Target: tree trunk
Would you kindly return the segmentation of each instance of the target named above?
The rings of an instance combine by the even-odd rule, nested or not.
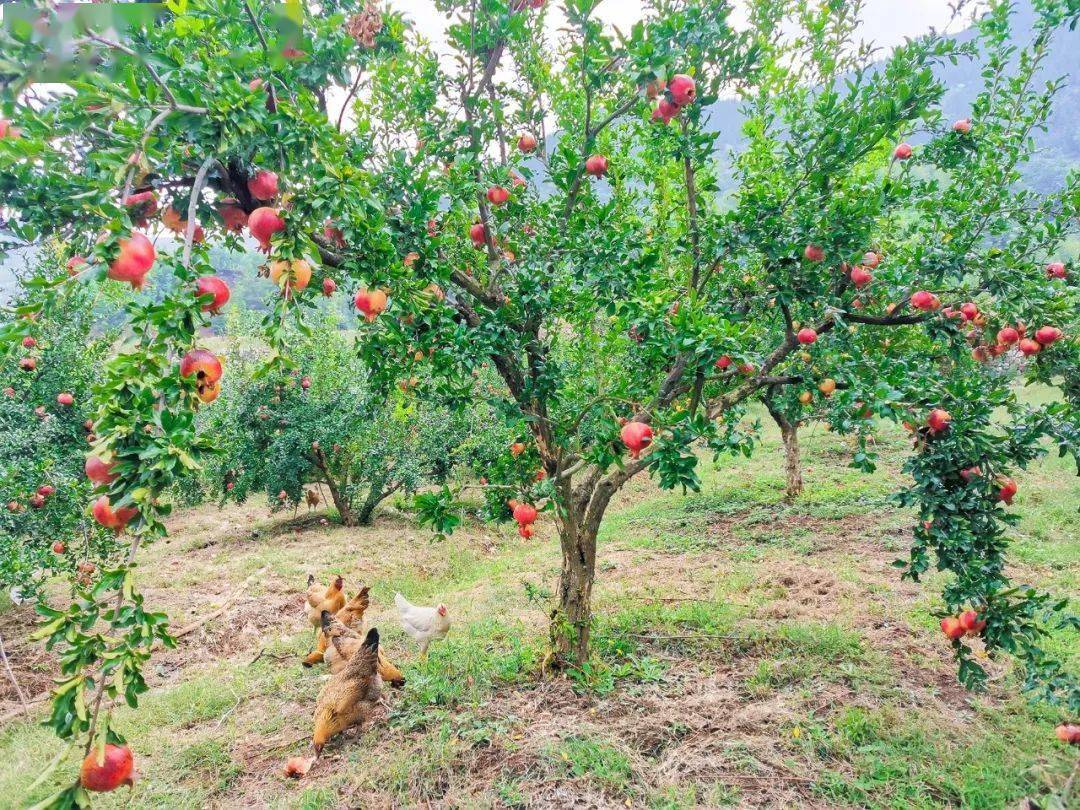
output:
[[[783,442],[785,454],[786,496],[788,500],[793,500],[803,492],[803,481],[801,471],[801,462],[798,435],[798,426],[787,421],[781,428],[781,435]]]
[[[554,653],[562,663],[582,664],[587,660],[591,620],[591,594],[595,577],[596,541],[596,526],[589,530],[579,515],[571,513],[564,520],[560,528],[560,539],[562,550],[562,565],[558,595],[558,606],[551,614],[551,639]]]
[[[357,525],[349,500],[339,488],[332,476],[326,473],[326,482],[334,504],[339,514],[342,525],[351,527]]]

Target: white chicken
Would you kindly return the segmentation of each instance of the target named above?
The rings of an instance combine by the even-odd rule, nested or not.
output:
[[[445,638],[449,631],[451,623],[446,606],[440,603],[437,607],[424,607],[411,604],[399,593],[395,593],[395,600],[402,626],[406,633],[419,643],[421,659],[426,659],[428,647],[432,641]]]

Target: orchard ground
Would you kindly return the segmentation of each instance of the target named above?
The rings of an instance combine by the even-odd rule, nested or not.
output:
[[[782,454],[772,423],[764,417],[764,445],[753,458],[702,459],[703,492],[683,495],[658,491],[646,477],[635,479],[620,495],[601,531],[595,663],[569,680],[539,680],[550,594],[559,570],[558,541],[549,520],[529,542],[508,527],[467,526],[447,541],[435,542],[404,513],[384,508],[371,528],[347,529],[319,522],[326,514],[268,516],[264,503],[181,511],[171,521],[172,535],[139,561],[147,603],[167,610],[177,629],[228,605],[225,611],[153,659],[148,675],[153,687],[138,713],[118,708],[115,725],[132,743],[139,775],[134,794],[102,797],[96,807],[616,806],[999,807],[1062,788],[1077,756],[1053,739],[1059,713],[1021,698],[1010,662],[991,662],[989,692],[972,694],[958,686],[949,647],[932,615],[941,586],[935,574],[924,585],[902,582],[891,561],[906,555],[913,517],[887,503],[901,481],[907,440],[900,429],[883,425],[879,472],[867,477],[848,468],[853,445],[813,424],[802,431],[807,493],[791,505],[783,503]],[[312,709],[326,672],[299,665],[313,635],[301,611],[306,575],[344,574],[350,594],[362,583],[372,586],[372,619],[409,682],[402,692],[390,692],[388,722],[335,741],[302,781],[286,780],[281,771],[288,756],[309,753]],[[1014,578],[1068,594],[1080,579],[1080,482],[1068,459],[1049,457],[1019,477]],[[60,744],[34,718],[0,729],[0,797],[40,800],[54,785],[26,790]],[[391,599],[396,589],[419,603],[447,602],[455,624],[424,664],[398,626]],[[54,661],[24,639],[33,620],[29,609],[7,607],[0,622],[24,689],[33,694],[47,688]],[[1049,643],[1071,672],[1080,670],[1080,644],[1063,634]],[[57,770],[66,780],[75,769],[75,754]],[[5,679],[4,709],[17,705]]]

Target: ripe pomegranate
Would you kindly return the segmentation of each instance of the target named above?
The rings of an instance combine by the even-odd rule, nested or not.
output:
[[[895,149],[893,155],[896,160],[908,160],[912,155],[912,147],[906,142],[898,145]]]
[[[273,235],[285,229],[285,222],[279,215],[277,210],[269,207],[261,207],[254,210],[248,218],[248,226],[250,234],[259,242],[260,247],[263,252],[269,252],[270,240]]]
[[[20,369],[24,371],[32,371],[36,369],[36,359],[32,357],[25,357],[20,359],[19,364]]]
[[[816,342],[818,336],[816,331],[814,329],[807,327],[803,327],[797,334],[797,339],[800,344],[808,345]]]
[[[1035,336],[1036,341],[1044,346],[1048,346],[1062,337],[1062,331],[1056,327],[1048,326],[1044,326],[1036,331]]]
[[[873,269],[877,267],[880,263],[881,257],[876,251],[867,251],[863,257],[863,265],[868,268]]]
[[[979,312],[977,305],[972,302],[966,302],[960,306],[960,313],[965,321],[972,321],[978,316]]]
[[[234,200],[219,206],[218,213],[222,220],[227,230],[236,233],[241,233],[248,223],[248,215],[242,208],[235,204]]]
[[[53,543],[52,548],[53,553],[57,555],[62,555],[66,552],[66,547],[63,542],[59,540]]]
[[[117,477],[113,470],[116,462],[110,462],[106,463],[96,456],[88,456],[85,463],[84,468],[85,473],[88,479],[96,485],[101,486],[112,483]]]
[[[108,266],[107,277],[111,279],[130,283],[133,289],[140,290],[145,281],[145,277],[153,265],[156,258],[156,252],[154,246],[146,236],[138,232],[133,232],[129,239],[119,239],[120,251],[118,257]]]
[[[537,518],[538,513],[535,507],[526,503],[518,503],[513,510],[513,516],[515,521],[520,525],[524,526],[533,524]]]
[[[1061,262],[1052,262],[1047,264],[1045,269],[1047,278],[1065,279],[1067,273],[1065,265]]]
[[[809,244],[805,247],[803,255],[807,260],[813,262],[820,262],[824,260],[825,256],[824,250],[819,246],[815,244]]]
[[[510,452],[513,457],[517,457],[524,453],[526,448],[523,442],[514,442],[510,447]]]
[[[983,475],[980,467],[976,465],[965,469],[961,470],[959,474],[962,479],[966,482],[970,482],[972,478]]]
[[[957,640],[965,635],[965,631],[957,617],[947,617],[942,619],[940,625],[943,632],[950,640]]]
[[[658,77],[646,85],[644,89],[646,97],[650,100],[656,99],[667,87],[666,79]]]
[[[972,128],[972,123],[970,119],[959,119],[953,123],[952,128],[954,132],[961,134],[969,134]]]
[[[0,118],[0,140],[5,138],[16,139],[21,135],[20,130],[12,126],[10,120],[5,118]]]
[[[32,508],[38,509],[42,508],[45,504],[45,499],[42,495],[38,494],[33,494],[29,499],[29,503]]]
[[[114,510],[107,495],[101,495],[93,505],[92,512],[94,519],[103,527],[112,529],[119,534],[126,526],[138,513],[137,509],[133,507],[121,507]]]
[[[652,115],[653,121],[661,120],[666,124],[679,115],[680,110],[679,106],[665,98],[661,98]]]
[[[327,297],[332,296],[337,289],[337,285],[334,279],[328,277],[323,280],[322,285],[322,294]]]
[[[49,497],[55,493],[55,488],[49,484],[45,484],[38,487],[37,493],[43,497]]]
[[[362,287],[355,295],[354,304],[359,311],[363,313],[368,323],[372,323],[387,307],[387,295],[380,289],[370,290]]]
[[[674,103],[680,107],[693,103],[696,97],[696,85],[694,79],[685,74],[677,74],[672,79],[669,85],[668,90]]]
[[[21,510],[21,506],[18,501],[10,500],[7,505],[9,512],[15,513]]]
[[[1016,328],[1009,326],[1010,327],[1005,327],[998,331],[997,336],[997,341],[1001,344],[1006,345],[1010,345],[1020,340],[1020,334]]]
[[[969,610],[959,614],[958,621],[965,632],[972,634],[978,634],[984,629],[986,624],[985,620],[979,620],[978,613],[974,610]]]
[[[36,347],[37,343],[36,339],[31,336],[25,336],[22,341],[22,345],[24,348],[31,349]]]
[[[632,458],[638,458],[641,451],[649,446],[653,439],[653,432],[650,426],[642,422],[631,421],[622,427],[620,434],[622,441],[631,452]]]
[[[598,154],[594,154],[587,159],[585,165],[585,172],[597,178],[603,177],[608,172],[608,160],[605,156]]]
[[[67,392],[59,393],[56,398],[57,403],[62,406],[71,406],[74,402],[74,398],[72,394]]]
[[[201,305],[201,309],[215,315],[219,313],[221,308],[227,303],[230,297],[230,290],[227,284],[221,279],[215,276],[203,276],[196,280],[196,297],[212,296],[212,300]]]
[[[305,376],[301,378],[300,385],[303,390],[308,390],[311,386],[312,382],[310,376]]]
[[[509,198],[509,192],[505,187],[495,185],[489,188],[486,194],[488,201],[493,205],[498,206],[504,204]]]
[[[485,245],[487,240],[487,232],[483,223],[477,222],[470,227],[469,235],[475,247],[481,247]]]
[[[850,278],[856,289],[860,289],[870,283],[873,277],[871,273],[863,266],[857,265],[850,271]]]
[[[1003,476],[996,479],[999,487],[997,499],[1011,506],[1013,499],[1018,491],[1018,485],[1013,479]]]
[[[335,247],[340,248],[345,248],[347,244],[342,230],[332,225],[328,220],[323,229],[323,237]]]
[[[1017,345],[1022,354],[1026,357],[1034,356],[1036,354],[1042,349],[1042,345],[1034,339],[1024,338],[1019,341]]]
[[[259,200],[269,200],[275,198],[278,194],[278,177],[276,173],[266,170],[259,170],[255,175],[248,179],[247,184],[248,191],[253,198]]]
[[[128,195],[123,201],[124,206],[131,209],[131,216],[133,223],[140,227],[145,227],[148,223],[148,218],[158,212],[158,202],[156,194],[151,190],[147,190]]]
[[[523,538],[528,539],[532,537],[534,533],[534,527],[530,524],[520,524],[518,530],[519,535]]]
[[[824,396],[829,397],[835,392],[837,386],[835,380],[831,378],[825,378],[819,383],[818,388],[819,390]]]
[[[87,261],[85,257],[80,255],[75,255],[70,258],[66,264],[66,268],[69,276],[75,276],[80,272],[80,268],[86,265]]]
[[[911,306],[917,309],[925,311],[932,311],[939,308],[940,302],[937,296],[930,292],[923,290],[915,292],[910,299]]]
[[[1080,724],[1062,723],[1056,727],[1055,732],[1057,739],[1063,742],[1071,744],[1080,744]]]
[[[306,288],[310,282],[312,272],[310,264],[303,258],[289,261],[277,260],[270,263],[270,269],[269,276],[271,281],[287,292],[288,290],[300,291]],[[284,277],[284,284],[281,282]]]
[[[314,762],[314,758],[308,758],[297,756],[289,758],[286,763],[284,769],[285,776],[293,778],[299,778],[304,776],[309,772],[311,767]]]
[[[813,397],[812,392],[808,391],[801,391],[798,397],[799,402],[805,405],[811,402]]]
[[[3,389],[3,392],[6,397],[13,398],[16,394],[15,389],[9,386]]]
[[[105,744],[101,759],[96,748],[90,751],[82,763],[80,774],[80,783],[84,789],[95,792],[111,792],[122,785],[133,786],[133,755],[126,745]]]
[[[931,431],[935,433],[941,433],[948,429],[951,421],[951,416],[946,410],[938,408],[931,410],[927,420],[927,424]]]
[[[518,144],[519,151],[526,154],[532,153],[537,147],[538,143],[536,138],[531,133],[524,133],[519,137]]]

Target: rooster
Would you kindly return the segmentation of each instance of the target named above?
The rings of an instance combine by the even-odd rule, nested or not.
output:
[[[327,741],[349,728],[361,725],[374,718],[381,704],[380,678],[376,669],[379,651],[379,635],[376,628],[371,628],[365,637],[360,648],[349,660],[345,667],[328,681],[318,696],[314,717],[313,743],[316,756],[320,755]],[[333,619],[328,612],[324,611],[320,620],[325,624]],[[340,643],[336,636],[330,640],[335,647]]]
[[[348,606],[333,617],[327,613],[323,615],[321,638],[326,640],[326,647],[322,658],[328,665],[333,676],[339,673],[362,646],[363,633],[341,619],[342,614],[348,610]],[[388,659],[380,645],[378,653],[377,668],[380,678],[395,688],[404,687],[405,681],[403,673]],[[305,666],[311,665],[305,661]]]
[[[343,578],[338,575],[329,587],[324,588],[316,583],[313,575],[309,575],[306,598],[308,618],[313,627],[318,628],[320,624],[321,611],[326,610],[333,614],[337,613],[345,604],[345,598],[343,590]]]
[[[369,605],[369,587],[365,586],[343,607],[335,613],[335,618],[346,627],[362,626],[361,622],[364,614]],[[323,661],[328,645],[328,639],[325,633],[320,631],[318,636],[316,649],[304,659],[303,665],[309,667]]]
[[[450,620],[446,606],[440,603],[437,607],[415,606],[409,602],[398,592],[395,596],[395,603],[398,609],[401,623],[406,633],[419,643],[421,659],[426,659],[428,647],[433,640],[445,638],[450,628]]]

